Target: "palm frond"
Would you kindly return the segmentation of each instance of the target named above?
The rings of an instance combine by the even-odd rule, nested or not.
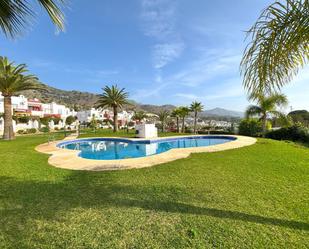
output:
[[[35,17],[35,13],[32,6],[28,1],[16,0],[0,0],[0,27],[3,33],[8,37],[12,38],[16,38],[31,26]],[[66,0],[37,0],[40,5],[46,10],[53,23],[54,23],[58,30],[64,31],[65,27],[65,18],[62,9],[66,4]]]
[[[269,93],[279,89],[293,78],[297,74],[298,70],[308,62],[309,58],[309,0],[286,0],[284,5],[278,1],[266,8],[261,14],[257,21],[247,33],[247,37],[251,38],[251,42],[246,47],[241,63],[241,72],[243,76],[243,83],[248,92],[252,92]]]
[[[249,118],[253,116],[260,116],[263,112],[262,108],[258,106],[254,105],[251,105],[246,109],[245,114],[246,118]]]

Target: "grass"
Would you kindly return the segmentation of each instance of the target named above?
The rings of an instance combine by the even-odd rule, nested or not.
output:
[[[253,146],[223,152],[194,154],[188,158],[144,169],[109,172],[84,172],[59,169],[49,166],[47,162],[48,156],[34,151],[36,145],[47,141],[47,135],[19,137],[13,142],[0,141],[0,248],[192,248],[309,248],[309,149],[290,143],[261,139]]]

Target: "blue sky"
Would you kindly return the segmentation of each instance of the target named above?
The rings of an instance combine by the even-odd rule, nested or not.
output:
[[[237,0],[233,1],[219,0],[215,1],[205,0],[133,0],[127,1],[119,0],[93,1],[71,0],[69,8],[65,11],[67,21],[66,32],[58,34],[45,13],[38,8],[38,18],[32,29],[16,40],[8,40],[2,35],[0,39],[1,54],[6,56],[18,63],[26,63],[33,74],[37,75],[42,82],[55,87],[68,90],[79,90],[99,93],[104,85],[117,84],[130,92],[130,98],[142,103],[186,105],[195,100],[202,101],[206,109],[217,107],[243,111],[248,104],[239,72],[239,64],[243,50],[246,44],[244,31],[252,25],[262,9],[272,1],[260,0]],[[309,69],[300,72],[297,78],[282,90],[287,94],[293,109],[309,109]]]

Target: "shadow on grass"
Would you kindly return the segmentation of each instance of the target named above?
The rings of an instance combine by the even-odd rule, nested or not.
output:
[[[0,224],[3,229],[6,225],[6,222],[24,222],[28,219],[41,219],[52,220],[61,212],[65,212],[77,207],[88,208],[104,208],[108,207],[123,208],[128,208],[133,207],[161,212],[181,213],[185,214],[202,215],[218,218],[236,220],[285,227],[293,229],[305,230],[309,231],[309,224],[304,222],[275,218],[267,217],[239,212],[206,207],[200,207],[183,203],[179,200],[185,200],[189,196],[184,189],[174,188],[168,189],[158,186],[149,187],[137,186],[133,186],[122,184],[114,184],[118,181],[112,178],[113,174],[101,174],[97,175],[83,172],[76,172],[59,182],[26,181],[3,177],[0,178],[0,214]],[[21,224],[14,224],[17,226]]]

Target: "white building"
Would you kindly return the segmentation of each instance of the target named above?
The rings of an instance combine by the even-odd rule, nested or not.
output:
[[[92,120],[93,116],[96,120],[98,120],[102,121],[107,120],[111,118],[109,110],[105,109],[104,110],[100,109],[91,108],[90,110],[86,110],[80,111],[77,112],[76,115],[78,119],[81,123],[88,123]]]
[[[15,113],[16,115],[25,116],[35,116],[39,117],[50,116],[55,116],[64,119],[70,115],[75,116],[76,112],[73,110],[71,110],[65,106],[53,102],[51,103],[42,103],[39,99],[33,98],[35,99],[28,99],[24,96],[22,95],[18,95],[20,96],[12,96],[11,99],[12,105],[12,109]],[[0,113],[4,113],[4,98],[0,91]]]

